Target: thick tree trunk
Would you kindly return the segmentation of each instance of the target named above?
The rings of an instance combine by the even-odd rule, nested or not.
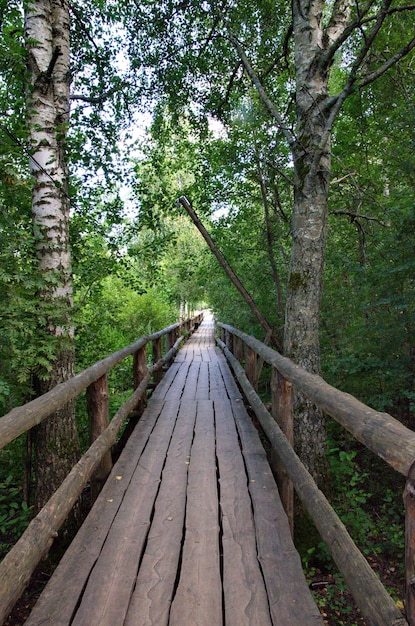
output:
[[[72,278],[69,239],[69,201],[67,193],[68,173],[65,155],[65,141],[69,116],[69,11],[67,0],[40,0],[27,6],[25,17],[25,33],[28,56],[29,86],[27,96],[27,113],[29,136],[32,151],[31,168],[33,179],[32,211],[34,232],[37,239],[38,263],[45,281],[43,290],[39,295],[41,302],[41,310],[46,313],[47,321],[42,327],[53,346],[55,357],[48,379],[39,381],[37,391],[43,393],[58,383],[68,379],[74,372],[74,358],[72,308]],[[77,459],[78,441],[73,405],[71,404],[38,426],[35,441],[36,508],[40,508],[59,484]]]
[[[297,129],[296,140],[293,146],[294,164],[294,200],[292,224],[292,245],[290,271],[287,293],[284,351],[287,356],[310,372],[320,374],[319,326],[325,252],[330,164],[330,144],[325,135],[326,120],[322,111],[322,104],[327,96],[328,82],[328,72],[323,72],[315,61],[322,49],[321,8],[318,3],[308,4],[294,1],[294,35],[295,41]],[[295,393],[295,439],[297,452],[319,484],[325,485],[326,465],[324,450],[326,436],[323,414],[300,394]]]

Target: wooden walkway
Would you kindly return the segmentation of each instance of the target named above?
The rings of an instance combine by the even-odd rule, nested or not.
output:
[[[76,626],[306,626],[324,623],[307,586],[265,454],[225,360],[214,346],[213,322],[206,319],[181,351],[159,385],[94,506],[27,620],[27,625]]]

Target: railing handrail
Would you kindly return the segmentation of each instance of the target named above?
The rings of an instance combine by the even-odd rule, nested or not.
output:
[[[407,476],[415,458],[415,432],[409,429],[396,419],[387,413],[380,412],[366,405],[348,393],[343,392],[332,386],[319,376],[308,372],[303,368],[253,337],[229,325],[217,322],[217,326],[238,337],[251,348],[267,363],[275,367],[282,375],[326,413],[336,420],[358,440],[404,476]]]
[[[54,412],[79,395],[90,385],[127,357],[133,354],[146,345],[184,326],[192,320],[188,319],[182,322],[178,322],[152,334],[141,337],[131,344],[111,354],[70,378],[66,381],[57,385],[53,389],[21,406],[14,408],[0,419],[0,449],[28,430],[37,425]]]
[[[44,556],[57,536],[58,531],[104,456],[114,444],[117,436],[129,415],[133,412],[144,395],[151,377],[174,358],[184,337],[176,338],[164,356],[148,367],[142,377],[141,381],[127,401],[123,403],[111,421],[74,466],[62,483],[47,502],[0,564],[0,587],[2,591],[0,598],[0,625],[4,621],[14,604],[20,596],[36,566]],[[39,407],[43,420],[52,412],[93,384],[124,358],[139,351],[151,341],[157,342],[165,335],[183,327],[190,331],[192,323],[200,322],[203,317],[203,312],[196,316],[139,339],[131,345],[112,354],[77,375],[65,383],[59,385],[43,396],[31,402],[30,415],[34,411],[33,406]],[[22,415],[28,419],[25,410],[28,404],[15,409],[4,417],[8,418],[12,414]],[[53,400],[39,404],[35,401],[47,397]]]
[[[231,326],[217,322],[223,333],[223,342],[218,337],[217,342],[225,354],[278,460],[275,466],[279,486],[289,483],[294,486],[300,498],[334,559],[368,624],[387,626],[415,626],[415,573],[415,462],[415,433],[388,414],[378,412],[325,382],[321,377],[310,373],[256,339]],[[406,620],[401,613],[356,546],[339,518],[294,451],[289,436],[292,431],[292,392],[294,386],[349,431],[356,438],[394,468],[407,476],[404,498],[406,511],[405,532]],[[272,380],[288,381],[287,386],[271,384],[272,400],[272,416],[256,393],[258,378],[257,364],[260,359],[272,366]],[[290,522],[292,519],[293,492],[282,489],[280,494]],[[240,363],[243,358],[245,362],[245,370]]]

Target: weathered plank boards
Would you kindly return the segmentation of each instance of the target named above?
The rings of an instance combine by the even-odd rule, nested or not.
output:
[[[266,454],[254,430],[252,422],[246,418],[246,412],[241,399],[235,399],[232,404],[247,470],[254,515],[259,559],[265,581],[273,623],[282,626],[290,626],[294,624],[321,624],[322,620],[318,609],[308,592],[308,588],[304,575],[302,574],[300,558],[293,545],[288,521],[279,498],[276,486],[266,459]]]
[[[215,438],[213,404],[209,401],[198,401],[197,417],[190,461],[187,493],[186,524],[181,568],[177,591],[172,604],[169,625],[174,626],[183,626],[183,624],[192,624],[200,626],[222,626],[222,594],[219,555],[219,536],[218,501],[215,450]]]
[[[90,573],[99,556],[114,518],[123,500],[132,475],[157,419],[163,407],[162,402],[153,402],[140,420],[140,429],[136,428],[128,441],[124,450],[86,520],[74,539],[31,613],[25,624],[34,626],[41,623],[52,626],[64,626],[69,624]],[[123,476],[125,480],[118,480],[116,476]]]
[[[254,624],[268,626],[272,625],[265,586],[257,556],[256,532],[252,512],[252,503],[247,487],[247,479],[244,460],[240,452],[238,438],[230,402],[227,398],[215,401],[218,469],[220,488],[221,521],[223,530],[223,583],[225,603],[225,621],[227,626],[250,626]]]
[[[193,404],[186,407],[181,406],[178,420],[176,424],[163,473],[160,490],[155,506],[155,511],[142,562],[138,572],[136,585],[131,600],[124,626],[141,626],[147,624],[163,626],[168,624],[171,601],[174,592],[181,549],[186,503],[187,477],[196,411],[196,406]]]
[[[157,388],[87,519],[40,598],[27,622],[29,626],[51,625],[58,626],[236,626],[299,626],[305,624],[323,624],[309,592],[262,446],[244,407],[239,390],[222,355],[214,348],[213,323],[203,323],[179,355]]]

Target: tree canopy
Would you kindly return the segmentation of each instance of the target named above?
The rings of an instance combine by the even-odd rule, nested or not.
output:
[[[412,240],[414,224],[414,7],[404,2],[287,2],[225,3],[165,0],[155,3],[97,2],[69,5],[70,46],[68,77],[70,115],[59,131],[68,170],[67,193],[78,362],[84,364],[130,338],[129,328],[145,328],[149,318],[141,326],[134,308],[151,311],[157,320],[169,320],[183,307],[210,306],[220,318],[264,339],[266,331],[234,288],[176,202],[181,195],[187,197],[217,245],[271,326],[288,357],[380,408],[395,410],[408,422],[413,414],[414,322]],[[44,331],[56,308],[38,298],[45,289],[45,275],[36,264],[39,236],[32,226],[28,95],[30,50],[37,38],[25,38],[24,10],[31,5],[17,1],[1,3],[0,92],[1,111],[0,242],[0,290],[2,298],[0,397],[4,410],[31,396],[33,375],[46,380],[56,358],[56,340]],[[324,475],[324,421],[301,397],[296,399],[299,450],[316,477]],[[152,121],[146,136],[137,130],[143,119]],[[45,68],[46,78],[55,71],[58,54]],[[105,333],[116,318],[121,333]]]

